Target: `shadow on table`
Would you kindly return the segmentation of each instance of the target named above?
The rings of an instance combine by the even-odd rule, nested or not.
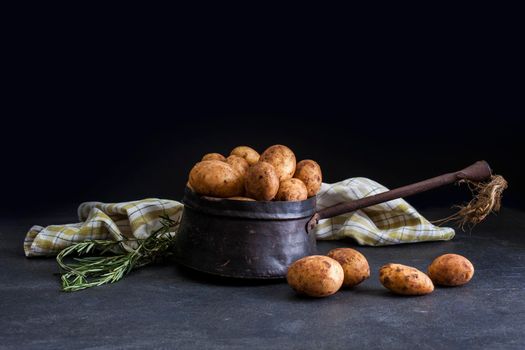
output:
[[[334,295],[329,297],[323,298],[319,298],[296,294],[291,290],[288,296],[288,300],[292,302],[301,302],[318,301],[321,299],[331,299],[335,297],[343,298],[350,297],[355,298],[355,297],[371,299],[401,299],[420,298],[425,296],[408,296],[395,294],[380,286],[359,286],[352,288],[342,288]]]
[[[255,279],[235,278],[219,276],[206,273],[195,270],[184,266],[179,264],[175,264],[175,270],[177,274],[186,279],[198,283],[210,285],[233,286],[253,286],[277,284],[285,283],[285,278],[273,279]]]

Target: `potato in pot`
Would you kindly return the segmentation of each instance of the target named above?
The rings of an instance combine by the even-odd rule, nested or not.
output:
[[[249,165],[247,161],[243,158],[239,156],[234,155],[230,155],[226,160],[226,162],[232,166],[232,168],[238,172],[244,178],[246,174],[249,167]]]
[[[218,153],[209,153],[205,155],[204,155],[201,161],[212,160],[226,161],[226,158],[222,155]]]
[[[274,167],[280,181],[292,178],[295,172],[296,166],[296,158],[293,152],[287,147],[283,145],[273,145],[264,151],[261,155],[259,161],[266,162],[270,164]]]
[[[246,196],[257,200],[268,201],[273,200],[279,189],[279,179],[275,170],[271,164],[264,162],[259,162],[249,167],[246,175],[245,186]]]
[[[318,192],[321,186],[322,182],[322,174],[321,169],[318,163],[312,160],[306,159],[308,160],[303,160],[298,163],[297,164],[295,172],[294,177],[299,179],[305,184],[308,191],[308,197],[315,196]]]
[[[255,201],[254,199],[246,197],[238,196],[234,196],[236,197],[232,197],[226,198],[230,200],[245,201]]]
[[[239,156],[243,158],[247,161],[249,165],[252,165],[258,162],[260,157],[259,153],[250,147],[246,146],[238,146],[232,150],[230,154],[233,155]]]
[[[280,182],[280,186],[275,199],[279,201],[299,201],[307,199],[307,191],[306,187],[302,181],[298,179],[292,178]]]
[[[197,163],[190,172],[189,179],[189,185],[196,193],[208,196],[224,198],[237,196],[241,196],[243,193],[243,179],[238,172],[233,169],[230,165],[225,162],[214,160],[210,160]]]

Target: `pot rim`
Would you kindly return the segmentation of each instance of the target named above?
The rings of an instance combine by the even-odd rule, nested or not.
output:
[[[223,198],[200,196],[193,191],[187,186],[184,192],[183,204],[191,209],[213,215],[251,219],[282,220],[310,217],[315,213],[316,201],[316,196],[314,196],[302,201],[246,201],[234,200]]]

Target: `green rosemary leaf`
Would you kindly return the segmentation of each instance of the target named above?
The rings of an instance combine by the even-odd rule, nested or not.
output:
[[[154,232],[147,239],[131,239],[123,241],[99,240],[91,240],[78,243],[64,249],[58,254],[56,259],[61,269],[61,282],[63,291],[70,292],[111,283],[117,282],[134,269],[148,265],[169,256],[173,243],[173,238],[170,234],[170,229],[177,223],[168,217],[162,217],[162,227]],[[135,251],[120,254],[106,255],[122,243],[135,241],[138,245]],[[75,256],[68,263],[65,259],[71,256]],[[97,253],[99,255],[83,256]]]

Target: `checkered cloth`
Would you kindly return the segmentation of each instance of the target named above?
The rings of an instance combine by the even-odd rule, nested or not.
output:
[[[144,199],[136,201],[108,204],[97,202],[86,202],[81,204],[78,209],[79,223],[56,225],[52,225],[45,227],[34,225],[27,234],[24,243],[24,249],[26,257],[45,256],[55,256],[63,249],[73,244],[87,240],[111,240],[126,241],[120,246],[129,251],[136,248],[138,242],[125,240],[130,238],[143,239],[148,237],[152,232],[162,227],[162,217],[168,217],[179,223],[182,213],[183,205],[177,201],[158,199]]]
[[[127,238],[145,238],[161,227],[161,216],[167,216],[179,223],[182,213],[183,205],[177,201],[158,199],[145,199],[131,202],[108,204],[97,202],[88,202],[80,204],[78,211],[80,223],[46,226],[33,226],[27,234],[24,243],[24,250],[27,257],[44,256],[53,256],[72,244],[86,240],[101,239],[125,240]],[[328,219],[321,220],[315,230],[316,237],[321,240],[332,240],[346,238],[352,238],[360,244],[376,246],[425,241],[448,240],[454,238],[454,229],[434,226],[403,199],[398,199]],[[323,183],[317,199],[318,210],[337,204],[373,195],[388,190],[384,186],[365,178],[353,178],[333,184]],[[131,250],[135,248],[134,241],[124,245],[124,249]],[[175,233],[178,227],[174,227]]]

